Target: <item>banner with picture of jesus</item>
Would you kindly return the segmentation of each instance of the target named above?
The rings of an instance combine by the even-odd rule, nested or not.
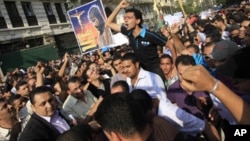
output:
[[[106,27],[105,26],[106,15],[104,9],[103,10],[103,5],[101,0],[97,0],[90,2],[78,7],[68,11],[68,15],[78,43],[81,53],[86,53],[100,48],[109,46],[113,44],[112,34],[110,29]]]

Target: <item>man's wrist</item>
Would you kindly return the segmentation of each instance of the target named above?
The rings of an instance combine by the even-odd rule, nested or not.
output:
[[[218,88],[219,82],[219,80],[217,79],[215,79],[215,82],[212,88],[212,89],[209,90],[209,93],[213,94]]]

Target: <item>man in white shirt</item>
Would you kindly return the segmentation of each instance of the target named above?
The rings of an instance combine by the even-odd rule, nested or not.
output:
[[[142,89],[146,91],[153,99],[159,99],[158,115],[162,117],[176,125],[180,130],[181,131],[186,133],[192,135],[196,136],[197,134],[202,132],[206,132],[209,137],[213,137],[213,133],[209,132],[212,130],[206,122],[188,113],[176,105],[171,103],[171,101],[167,98],[166,94],[166,90],[163,82],[159,75],[156,74],[145,70],[141,68],[136,56],[134,53],[128,53],[123,56],[122,61],[122,65],[124,69],[124,71],[127,77],[127,82],[131,91],[135,89]]]
[[[158,94],[164,101],[167,101],[166,92],[165,87],[163,81],[160,76],[154,73],[147,71],[140,67],[139,61],[134,53],[128,53],[124,55],[122,59],[122,65],[124,69],[124,73],[126,74],[127,78],[127,82],[130,88],[130,92],[131,91],[134,89],[143,89],[147,91],[152,98],[156,99]]]

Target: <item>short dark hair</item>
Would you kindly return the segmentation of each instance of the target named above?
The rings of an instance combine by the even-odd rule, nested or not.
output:
[[[189,45],[185,48],[189,49],[187,48],[194,48],[195,49],[195,53],[198,54],[199,52],[199,47],[197,45],[193,44],[190,44],[192,45]]]
[[[215,45],[215,43],[211,41],[211,42],[206,43],[203,47],[202,45],[202,52],[204,52],[204,48],[211,47],[209,46]]]
[[[68,90],[69,88],[68,86],[70,82],[71,83],[81,82],[79,78],[75,76],[71,77],[67,80],[66,84],[68,84],[66,86]]]
[[[127,53],[122,57],[122,61],[129,60],[131,60],[133,64],[138,63],[136,62],[140,62],[139,61],[136,55],[134,54],[136,53]]]
[[[129,92],[129,86],[127,82],[123,80],[119,80],[119,81],[114,82],[112,86],[112,88],[120,86],[122,88],[122,92]]]
[[[121,60],[122,60],[122,56],[118,54],[115,54],[112,59],[112,64],[113,66],[113,62],[120,59]]]
[[[193,57],[194,56],[186,55],[181,55],[177,57],[176,60],[175,65],[176,67],[176,69],[179,64],[188,65],[192,65],[192,66],[196,65],[195,61]]]
[[[35,100],[34,99],[35,95],[41,94],[47,92],[51,93],[52,96],[52,92],[53,93],[51,88],[46,86],[40,86],[38,87],[37,87],[33,90],[31,91],[29,95],[31,104],[34,105],[35,104]]]
[[[206,38],[210,37],[212,42],[216,43],[217,42],[221,40],[221,34],[219,30],[217,29],[213,30],[208,32],[210,33],[206,34]]]
[[[101,126],[105,131],[110,132],[108,133],[114,132],[118,133],[125,137],[130,137],[136,133],[141,133],[145,128],[147,124],[145,114],[137,101],[134,99],[132,97],[129,93],[118,93],[120,94],[110,95],[104,98],[97,109],[96,113],[94,115],[95,119]]]
[[[19,99],[20,97],[21,99],[21,95],[17,94],[12,94],[8,100],[7,101],[7,102],[9,105],[13,105],[15,100]]]
[[[27,81],[21,80],[17,82],[16,87],[15,85],[16,90],[19,90],[21,86],[28,84]]]
[[[135,17],[135,18],[140,20],[140,23],[137,25],[142,28],[143,18],[142,19],[142,14],[140,10],[133,8],[129,8],[131,9],[127,9],[126,8],[125,13],[131,12],[134,13]]]
[[[147,91],[140,89],[134,89],[131,93],[131,95],[141,106],[145,114],[149,111],[152,110],[153,106],[152,98],[147,92]]]
[[[214,18],[214,21],[224,22],[223,23],[225,22],[222,16],[218,15],[217,14]]]
[[[160,63],[162,59],[164,59],[168,58],[173,65],[173,58],[168,54],[163,54],[160,58]]]

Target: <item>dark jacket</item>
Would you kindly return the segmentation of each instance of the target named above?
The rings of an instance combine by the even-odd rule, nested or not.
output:
[[[20,135],[19,141],[55,141],[60,134],[60,132],[51,124],[44,119],[37,115],[38,114],[33,113],[29,121],[24,129]]]

